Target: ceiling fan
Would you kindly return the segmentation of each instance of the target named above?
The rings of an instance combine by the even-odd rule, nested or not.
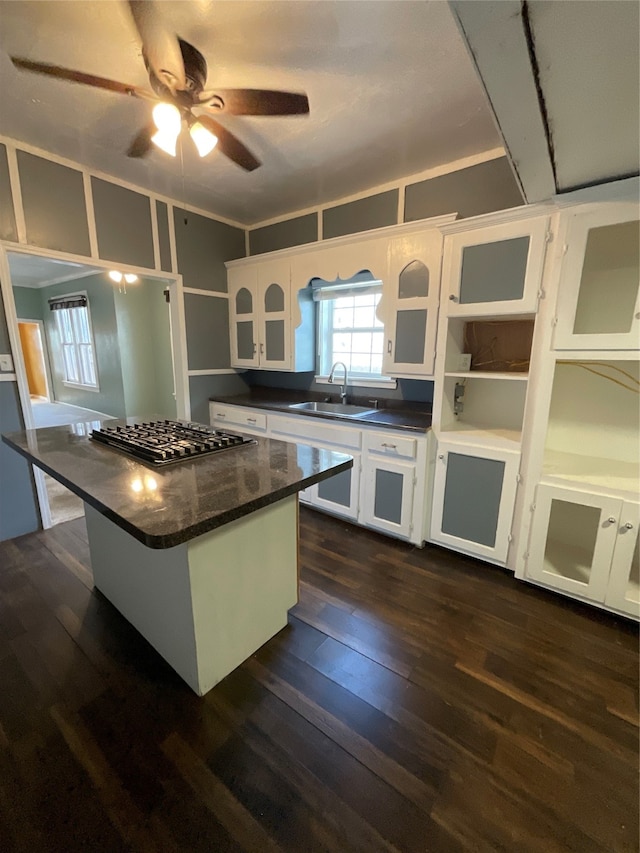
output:
[[[252,171],[261,163],[239,139],[212,116],[218,114],[265,116],[306,114],[310,111],[306,94],[259,89],[224,89],[206,90],[207,64],[201,53],[193,46],[168,30],[164,24],[153,0],[129,0],[128,5],[142,43],[142,54],[149,76],[151,91],[117,81],[50,64],[37,62],[21,57],[11,57],[13,64],[20,69],[143,99],[155,103],[152,113],[153,121],[149,120],[133,139],[127,152],[129,157],[144,157],[151,151],[154,144],[175,157],[178,136],[185,124],[201,157],[205,156],[217,145],[221,152],[245,170]]]

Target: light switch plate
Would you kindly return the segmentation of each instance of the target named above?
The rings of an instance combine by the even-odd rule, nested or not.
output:
[[[459,359],[458,370],[461,371],[469,371],[471,367],[471,354],[464,353],[459,355]]]
[[[5,372],[13,372],[14,368],[13,362],[12,358],[10,354],[2,354],[0,357],[0,371]]]

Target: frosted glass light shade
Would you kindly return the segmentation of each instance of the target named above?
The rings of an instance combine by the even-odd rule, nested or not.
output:
[[[108,274],[110,279],[116,283],[120,283],[121,282],[123,278],[123,274],[120,272],[115,270],[111,270]]]
[[[150,139],[160,148],[172,156],[176,157],[176,142],[181,129],[182,119],[180,111],[174,105],[161,102],[154,107],[152,113],[154,122],[159,131]]]
[[[200,157],[204,157],[211,152],[218,142],[218,138],[199,122],[196,122],[190,126],[190,135],[199,153]]]

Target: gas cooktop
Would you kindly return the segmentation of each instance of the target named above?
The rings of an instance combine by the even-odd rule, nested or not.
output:
[[[128,454],[144,462],[157,466],[183,461],[257,442],[240,435],[215,429],[199,424],[190,423],[186,424],[170,420],[159,420],[141,423],[113,426],[102,425],[100,429],[93,429],[90,438]]]

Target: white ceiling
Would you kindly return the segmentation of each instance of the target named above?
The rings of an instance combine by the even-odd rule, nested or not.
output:
[[[148,82],[135,29],[124,0],[0,0],[0,133],[247,226],[328,202],[505,145],[528,202],[549,198],[553,193],[638,173],[640,150],[640,3],[629,0],[413,0],[160,0],[161,11],[171,28],[202,51],[209,64],[208,87],[263,87],[307,92],[310,102],[310,117],[219,117],[264,163],[249,174],[216,151],[201,161],[187,138],[182,163],[155,149],[144,162],[125,157],[129,142],[150,115],[147,102],[15,70],[8,58],[11,53],[147,87]]]
[[[102,269],[87,265],[43,257],[26,253],[12,253],[8,254],[12,286],[36,288],[42,288],[57,283],[69,281],[102,271]]]
[[[149,87],[138,40],[127,6],[122,0],[36,2],[4,0],[0,3],[0,107],[1,133],[144,187],[247,225],[295,210],[311,207],[502,145],[480,82],[448,5],[440,0],[332,0],[281,2],[266,0],[163,0],[159,7],[172,28],[204,54],[209,64],[208,87],[251,87],[306,91],[310,102],[309,117],[223,117],[219,118],[263,161],[260,169],[248,174],[216,151],[200,161],[188,138],[184,145],[184,176],[180,161],[156,150],[143,162],[125,157],[129,141],[149,116],[150,106],[144,101],[19,71],[10,64],[11,54]]]

